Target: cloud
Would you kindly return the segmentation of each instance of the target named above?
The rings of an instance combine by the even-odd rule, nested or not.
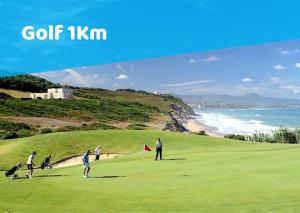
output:
[[[202,62],[213,62],[218,61],[221,59],[213,55],[211,55],[209,56],[208,57],[203,59]]]
[[[169,84],[164,84],[160,86],[169,87],[178,87],[189,86],[193,85],[207,83],[212,81],[210,80],[200,80],[196,81],[192,81],[179,83]]]
[[[115,78],[119,80],[124,80],[130,78],[128,76],[124,74],[121,74],[117,77]]]
[[[297,94],[298,93],[300,92],[300,86],[298,86],[290,84],[290,85],[281,86],[280,88],[287,90],[293,91],[292,92]]]
[[[249,82],[253,82],[254,80],[250,78],[246,77],[242,79],[242,82],[246,82],[245,83]]]
[[[286,67],[282,66],[284,65],[277,64],[279,65],[275,65],[272,67],[276,70],[281,71],[286,70]]]
[[[270,77],[269,79],[272,83],[277,84],[279,84],[281,81],[281,79],[277,77]]]
[[[194,59],[190,59],[189,62],[190,64],[198,62]]]
[[[298,49],[288,50],[281,48],[280,48],[276,51],[278,51],[280,55],[284,56],[291,55],[295,54],[300,53],[300,50]]]
[[[280,54],[283,55],[288,55],[292,54],[292,52],[288,50],[280,49],[279,50]]]
[[[294,67],[298,69],[300,69],[300,63],[295,63]]]

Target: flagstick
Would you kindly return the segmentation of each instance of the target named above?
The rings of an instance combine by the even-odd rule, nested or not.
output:
[[[142,159],[142,164],[141,169],[142,177],[143,179],[144,169],[144,163],[145,153],[144,155],[145,151],[143,146]]]

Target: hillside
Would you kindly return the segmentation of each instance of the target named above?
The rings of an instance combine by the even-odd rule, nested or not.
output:
[[[193,112],[191,108],[180,99],[170,95],[156,95],[143,91],[137,91],[130,89],[117,90],[115,91],[102,89],[73,87],[75,97],[71,100],[59,100],[55,99],[49,100],[34,100],[28,99],[29,93],[26,91],[43,91],[47,88],[58,85],[41,78],[27,75],[5,78],[0,78],[0,90],[5,97],[5,93],[12,97],[12,98],[0,98],[0,121],[13,122],[18,126],[25,124],[30,126],[34,131],[29,132],[25,131],[9,132],[4,129],[0,129],[0,137],[4,138],[21,137],[29,136],[36,132],[44,132],[82,130],[99,128],[100,129],[106,128],[137,129],[163,129],[167,126],[174,131],[180,131],[185,130],[180,127]],[[174,127],[174,119],[177,119],[179,126]]]
[[[15,90],[25,92],[44,92],[49,88],[54,88],[61,87],[60,85],[50,82],[42,78],[36,76],[28,75],[17,75],[19,76],[7,77],[1,77],[0,80],[0,88],[4,89]]]

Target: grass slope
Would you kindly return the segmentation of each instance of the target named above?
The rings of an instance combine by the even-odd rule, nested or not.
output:
[[[0,87],[0,92],[5,93],[15,98],[28,98],[30,97],[30,93],[29,92],[25,92],[17,90],[7,89],[1,89]]]
[[[1,142],[0,149],[1,165],[7,165],[23,159],[34,149],[39,153],[37,161],[41,161],[41,156],[54,151],[61,157],[80,153],[88,147],[93,147],[98,144],[102,144],[106,151],[124,153],[137,152],[135,154],[116,159],[92,163],[91,179],[82,178],[80,166],[44,171],[35,171],[36,178],[32,180],[22,179],[14,181],[8,181],[5,177],[0,178],[0,183],[2,187],[0,191],[0,211],[27,212],[148,212],[298,212],[300,208],[300,189],[299,150],[300,146],[296,145],[245,143],[235,141],[210,137],[153,131],[98,131],[59,133]],[[152,147],[156,137],[161,137],[164,142],[166,160],[155,162],[153,158],[154,152],[146,152],[145,173],[142,179],[140,174],[141,158],[141,149],[144,142]]]

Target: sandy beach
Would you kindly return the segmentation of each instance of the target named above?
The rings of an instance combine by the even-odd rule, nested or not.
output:
[[[224,135],[224,134],[217,132],[217,128],[216,127],[208,126],[199,122],[196,117],[190,117],[192,118],[188,120],[185,126],[185,128],[192,132],[194,132],[205,131],[208,135],[216,137],[223,137]]]

